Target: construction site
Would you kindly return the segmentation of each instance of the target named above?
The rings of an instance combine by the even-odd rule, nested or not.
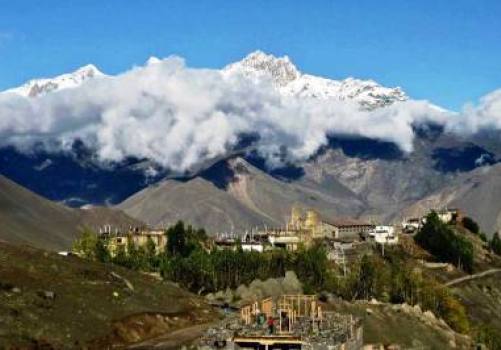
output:
[[[351,316],[323,310],[315,295],[282,295],[276,298],[267,298],[243,305],[235,312],[228,312],[228,316],[216,326],[208,330],[202,338],[199,345],[207,349],[252,349],[261,350],[284,349],[339,350],[350,350],[361,349],[363,345],[363,328],[360,320]]]

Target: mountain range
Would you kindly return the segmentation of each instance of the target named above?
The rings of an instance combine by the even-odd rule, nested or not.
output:
[[[501,158],[501,140],[496,132],[464,136],[450,133],[437,123],[425,122],[414,125],[413,152],[404,153],[393,143],[360,136],[330,135],[328,143],[304,162],[288,163],[271,169],[256,150],[254,135],[243,135],[238,145],[225,155],[203,162],[181,174],[172,172],[149,159],[128,158],[119,162],[101,163],[92,149],[77,140],[68,151],[48,151],[42,148],[27,153],[10,146],[0,147],[0,173],[44,197],[76,207],[88,204],[102,204],[119,208],[132,217],[154,226],[164,226],[181,219],[206,228],[211,232],[230,231],[240,232],[256,226],[276,226],[284,223],[292,205],[315,208],[326,218],[350,217],[379,222],[398,222],[402,217],[419,215],[430,209],[448,206],[460,207],[468,214],[478,218],[482,228],[488,235],[501,228],[501,203],[497,200],[501,191],[501,165],[497,164]],[[357,103],[361,110],[378,110],[410,100],[402,89],[385,87],[371,80],[354,79],[332,80],[303,73],[286,57],[276,57],[257,51],[219,71],[224,77],[241,75],[253,79],[267,78],[281,95],[323,100],[350,100]],[[108,77],[90,64],[74,72],[51,79],[32,80],[22,87],[4,91],[33,99],[59,90],[76,88],[92,79]],[[148,64],[155,64],[156,59],[150,59]],[[444,110],[434,105],[437,111]]]

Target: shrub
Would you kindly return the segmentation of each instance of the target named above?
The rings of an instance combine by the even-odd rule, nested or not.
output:
[[[465,216],[462,220],[462,223],[464,227],[470,231],[475,234],[479,234],[480,230],[478,223],[476,221],[469,217]]]
[[[96,245],[98,241],[97,234],[88,228],[84,228],[79,239],[78,239],[73,243],[72,250],[75,254],[87,259],[96,259]]]
[[[501,240],[497,231],[493,236],[490,243],[490,247],[493,252],[498,255],[501,255]]]

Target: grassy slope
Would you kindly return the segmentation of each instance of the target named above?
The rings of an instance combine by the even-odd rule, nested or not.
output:
[[[110,343],[121,343],[139,340],[188,325],[207,322],[213,315],[211,310],[199,299],[172,284],[159,281],[151,277],[113,266],[90,262],[74,257],[65,257],[27,247],[20,247],[0,242],[0,348],[15,344],[30,344],[38,342],[47,342],[57,347],[88,343],[92,341],[102,347]],[[134,290],[128,289],[123,281],[111,275],[112,270],[132,283]],[[39,294],[44,291],[55,292],[55,300],[44,298]]]
[[[481,279],[465,282],[455,286],[451,289],[459,297],[467,308],[469,317],[474,325],[484,324],[493,327],[501,332],[501,274],[496,274]]]
[[[68,249],[78,234],[79,228],[85,225],[93,226],[106,224],[120,224],[127,225],[140,223],[121,212],[105,208],[96,208],[88,210],[72,209],[39,196],[20,186],[0,175],[0,239],[13,242],[28,244],[45,249],[56,250]]]
[[[458,297],[466,308],[470,324],[473,329],[487,325],[501,332],[501,274],[495,274],[476,280],[463,282],[450,288],[451,292]],[[453,226],[456,233],[467,238],[473,244],[475,257],[474,272],[476,273],[495,268],[501,267],[501,258],[488,250],[485,242],[475,235],[460,225]],[[462,271],[452,267],[449,269],[429,269],[421,267],[426,275],[443,283],[468,275]],[[406,237],[404,240],[406,244],[406,250],[415,259],[433,260],[431,254],[427,257],[425,253],[414,243],[410,237]]]
[[[467,338],[454,332],[439,322],[435,320],[428,323],[423,321],[418,314],[404,312],[395,308],[395,306],[388,304],[373,305],[368,303],[350,303],[341,301],[331,305],[331,308],[341,313],[352,314],[363,319],[364,333],[364,344],[381,344],[386,345],[397,344],[401,346],[405,349],[449,349],[452,341],[458,349],[469,349],[470,344]],[[371,309],[371,315],[366,311]]]

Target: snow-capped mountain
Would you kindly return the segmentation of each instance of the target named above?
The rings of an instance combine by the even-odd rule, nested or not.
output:
[[[78,69],[73,72],[57,76],[53,78],[49,78],[35,79],[31,80],[19,87],[10,89],[5,91],[7,93],[14,93],[26,97],[36,97],[44,95],[48,93],[64,89],[77,87],[88,80],[97,77],[106,76],[98,68],[91,64],[89,64]]]
[[[362,108],[369,109],[386,106],[398,101],[404,101],[408,99],[407,95],[398,87],[392,88],[385,87],[372,80],[361,80],[350,77],[343,80],[334,80],[302,73],[291,61],[288,56],[278,57],[259,51],[255,51],[240,61],[230,64],[221,70],[223,76],[242,75],[255,80],[265,77],[271,78],[278,91],[285,96],[293,96],[311,98],[345,100],[353,100],[359,103]],[[89,79],[105,76],[98,68],[90,64],[80,68],[75,71],[52,78],[34,79],[29,81],[21,86],[4,91],[17,94],[26,97],[38,97],[58,90],[77,87]],[[159,58],[153,57],[148,60],[147,65],[161,62]]]
[[[287,56],[281,57],[276,57],[260,51],[255,51],[240,61],[226,66],[222,71],[224,75],[240,74],[255,79],[270,77],[280,93],[287,96],[310,97],[324,99],[331,99],[344,100],[351,99],[359,103],[362,108],[369,109],[386,106],[398,101],[404,101],[408,99],[407,95],[398,87],[392,88],[384,87],[372,80],[363,80],[352,78],[341,80],[333,80],[307,74],[300,72]]]

